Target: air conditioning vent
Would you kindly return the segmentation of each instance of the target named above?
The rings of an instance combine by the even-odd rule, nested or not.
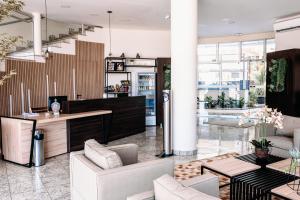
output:
[[[277,32],[284,32],[293,30],[300,29],[300,15],[295,15],[297,16],[293,16],[280,19],[276,20],[274,24],[274,31]]]

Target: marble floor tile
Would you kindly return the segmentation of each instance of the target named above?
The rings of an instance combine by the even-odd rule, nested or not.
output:
[[[53,187],[47,187],[47,190],[49,194],[51,199],[53,200],[70,199],[70,184],[69,183],[65,184],[57,185]]]
[[[12,199],[13,200],[51,200],[50,196],[49,196],[48,192],[47,192],[44,190],[38,190],[40,191],[28,192],[13,194],[11,195]]]
[[[28,168],[2,161],[0,161],[0,200],[70,200],[70,188],[69,165],[70,154],[64,154],[46,160],[45,166]],[[176,156],[172,157],[176,164],[186,163],[193,160],[206,158],[230,152],[236,152],[242,154],[249,152],[251,148],[248,141],[254,137],[253,131],[246,132],[242,130],[229,128],[224,128],[222,134],[217,127],[208,125],[201,125],[198,129],[198,140],[197,142],[198,154],[194,156]],[[161,128],[151,127],[147,127],[146,132],[121,139],[109,143],[108,146],[119,145],[121,144],[134,143],[138,145],[138,160],[141,162],[158,159],[155,155],[159,154],[163,148],[163,134]]]

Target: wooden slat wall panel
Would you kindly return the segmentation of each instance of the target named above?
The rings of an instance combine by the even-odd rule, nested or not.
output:
[[[49,94],[53,96],[54,94],[54,80],[57,85],[57,95],[67,95],[69,99],[73,99],[73,83],[72,85],[73,67],[76,72],[76,93],[82,95],[82,98],[102,98],[104,86],[104,44],[80,41],[76,41],[76,55],[56,54],[52,53],[50,59],[47,59],[46,63],[40,63],[22,60],[6,60],[6,70],[7,72],[12,69],[16,69],[17,75],[7,81],[7,82],[4,86],[0,88],[0,115],[8,115],[8,102],[9,94],[13,95],[14,115],[21,114],[21,92],[20,94],[21,81],[24,85],[25,99],[25,111],[28,112],[27,89],[31,89],[31,101],[32,107],[44,107],[47,105],[46,90],[46,75],[49,75]],[[1,76],[6,73],[0,73]]]
[[[103,94],[103,90],[104,86],[103,87],[104,68],[99,66],[104,66],[104,45],[97,45],[97,43],[77,41],[76,50],[76,56],[77,54],[76,61],[77,65],[76,70],[76,83],[77,93],[82,95],[83,98],[88,99],[92,99],[97,98]],[[99,81],[98,80],[102,79],[102,82],[100,84]],[[87,83],[86,79],[90,79]],[[101,62],[98,61],[101,60]]]

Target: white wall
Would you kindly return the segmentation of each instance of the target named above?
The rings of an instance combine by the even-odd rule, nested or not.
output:
[[[273,32],[264,32],[266,33],[261,33],[247,34],[239,36],[236,35],[219,37],[215,37],[199,38],[198,43],[203,44],[207,44],[222,43],[235,42],[244,41],[248,41],[266,39],[272,39],[275,37],[275,33]]]
[[[118,57],[124,52],[126,57],[135,57],[138,52],[141,57],[155,58],[158,57],[171,57],[170,48],[170,31],[141,30],[123,29],[112,29],[112,53],[114,57]],[[90,32],[85,36],[80,37],[80,40],[104,43],[105,47],[105,56],[108,56],[109,52],[109,33],[108,29],[104,28],[105,29],[96,28],[94,32]]]
[[[300,49],[300,29],[295,29],[297,30],[293,30],[284,32],[276,33],[275,37],[276,47],[276,51],[284,50],[288,49],[292,49],[296,48]]]

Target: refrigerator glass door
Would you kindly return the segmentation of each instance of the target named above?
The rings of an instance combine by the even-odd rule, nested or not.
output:
[[[155,73],[138,73],[138,95],[141,96],[146,96],[146,125],[150,126],[155,125],[156,125],[156,87],[155,82],[156,84],[156,78]]]

